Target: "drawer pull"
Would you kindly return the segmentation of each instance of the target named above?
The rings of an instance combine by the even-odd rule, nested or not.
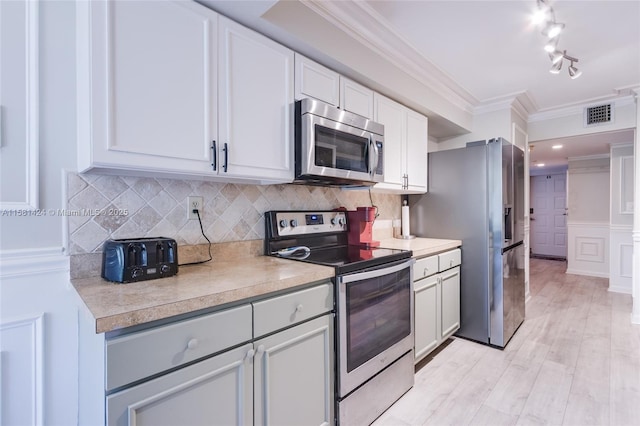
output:
[[[451,259],[450,262],[450,267],[454,266],[453,265],[453,259]]]
[[[304,305],[300,304],[295,308],[295,312],[299,312],[298,313],[303,311],[303,306]]]
[[[256,352],[256,355],[259,356],[265,351],[265,349],[264,345],[259,345]]]
[[[187,349],[189,350],[193,350],[197,348],[199,344],[199,343],[198,339],[194,338],[192,339],[190,339],[187,344]]]
[[[423,275],[426,276],[428,274],[428,270],[429,270],[426,266],[424,269]]]
[[[254,357],[255,353],[254,349],[251,349],[247,352],[246,357],[248,359],[252,359]]]

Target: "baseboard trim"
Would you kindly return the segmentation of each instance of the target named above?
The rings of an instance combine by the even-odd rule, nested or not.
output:
[[[612,286],[610,285],[608,289],[609,292],[627,294],[632,294],[632,289],[628,287],[616,286]]]
[[[609,278],[609,274],[608,273],[604,273],[591,271],[587,271],[572,269],[567,269],[565,274],[570,274],[588,276],[603,278]]]

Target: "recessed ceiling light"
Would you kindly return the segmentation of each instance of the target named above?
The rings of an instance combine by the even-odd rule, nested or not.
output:
[[[552,148],[553,149],[555,150],[560,149],[564,146],[560,144],[557,145],[553,145]]]
[[[537,167],[543,167],[546,165],[543,163],[539,163],[538,162]]]

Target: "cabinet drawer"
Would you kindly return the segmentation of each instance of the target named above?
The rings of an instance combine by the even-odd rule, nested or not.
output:
[[[432,256],[423,258],[416,260],[414,267],[414,281],[416,281],[426,277],[434,274],[438,272],[438,256]]]
[[[163,371],[217,352],[252,339],[252,318],[251,305],[246,305],[141,332],[116,338],[107,342],[106,348],[107,380],[107,391]]]
[[[254,337],[258,337],[295,324],[323,313],[333,310],[333,285],[329,283],[258,302],[253,303],[254,315]]]
[[[461,264],[461,249],[456,249],[438,255],[439,261],[439,271],[443,271],[459,265]]]

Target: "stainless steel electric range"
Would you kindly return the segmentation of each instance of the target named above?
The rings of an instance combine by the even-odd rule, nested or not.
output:
[[[348,245],[348,228],[347,215],[342,211],[270,211],[265,214],[265,254],[335,267],[336,345],[336,422],[345,425],[362,425],[371,423],[409,389],[414,385],[413,287],[411,251],[373,247]]]

